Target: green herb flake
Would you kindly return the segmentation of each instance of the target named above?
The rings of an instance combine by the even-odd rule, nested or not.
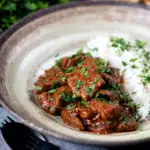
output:
[[[136,122],[136,118],[134,117],[133,117],[130,119],[134,122]]]
[[[96,84],[97,83],[99,79],[98,78],[94,78],[94,79],[93,83]]]
[[[105,98],[101,98],[101,101],[105,102],[103,103],[108,103],[108,102]],[[110,104],[112,105],[111,101]]]
[[[99,58],[98,58],[95,63],[97,67],[98,66],[106,64],[105,63],[105,61],[103,59]]]
[[[132,70],[133,69],[137,69],[139,67],[137,66],[133,64],[134,65],[131,65]]]
[[[64,83],[66,81],[66,77],[62,76],[61,79]]]
[[[52,81],[51,89],[55,89],[57,85],[57,82],[56,81]]]
[[[146,84],[150,83],[150,76],[145,76],[144,81],[145,79]]]
[[[95,97],[98,98],[99,97],[99,93],[97,91]]]
[[[87,69],[87,68],[82,67],[80,70],[80,71],[83,75]]]
[[[81,55],[79,54],[83,53],[83,48],[80,48],[77,53],[77,55]]]
[[[41,91],[42,89],[42,87],[38,85],[36,86],[35,87],[36,92],[37,91]]]
[[[135,95],[137,93],[134,91],[130,94]]]
[[[150,59],[150,52],[148,51],[144,51],[144,56],[146,59]]]
[[[136,62],[137,60],[137,58],[133,58],[129,60],[131,61],[129,62]]]
[[[77,104],[71,104],[69,105],[65,108],[69,111],[70,111],[77,106],[75,105]]]
[[[117,87],[116,83],[112,83],[112,88],[116,89]]]
[[[82,104],[80,105],[86,106],[88,104],[86,103],[88,102],[84,101],[79,102]]]
[[[130,102],[126,104],[128,107],[131,107],[135,105],[134,103]]]
[[[56,69],[60,68],[56,65],[54,65],[54,68]]]
[[[49,90],[48,93],[53,94],[56,92],[56,89],[51,89],[53,90]]]
[[[78,67],[81,67],[83,63],[83,61],[79,61],[77,64]]]
[[[73,97],[74,99],[78,97],[77,96],[75,92],[73,91],[72,99]]]
[[[147,42],[139,40],[137,40],[136,39],[135,44],[138,48],[144,48],[147,44]]]
[[[85,89],[87,93],[87,94],[91,95],[92,89],[91,87],[86,87],[86,89]]]
[[[88,78],[90,77],[89,74],[89,72],[87,70],[85,73],[84,71],[84,75]]]
[[[97,97],[94,99],[101,101],[101,98]]]
[[[124,61],[122,61],[122,64],[123,66],[127,66],[127,63]]]
[[[125,124],[127,124],[129,119],[126,117],[125,118],[122,123]]]
[[[83,81],[79,80],[77,80],[76,83],[76,89],[80,89],[81,86],[85,84]]]
[[[117,37],[110,37],[109,41],[110,41],[112,47],[119,48],[117,49],[121,52],[122,50],[122,52],[126,50],[130,50],[129,49],[131,46],[130,42],[126,42],[123,38]]]
[[[57,65],[59,65],[60,67],[61,63],[61,59],[56,59],[58,60],[55,60]]]
[[[68,103],[73,102],[75,102],[76,99],[72,97],[72,96],[65,92],[64,92],[60,94],[60,96],[62,100],[63,101]]]
[[[93,55],[89,52],[88,52],[86,53],[85,54],[86,57],[91,57]]]
[[[69,73],[73,71],[73,67],[72,66],[68,68],[66,68],[68,69],[64,72]]]
[[[105,73],[110,73],[112,71],[110,69],[105,66],[102,66],[101,71]]]
[[[49,98],[50,101],[54,101],[55,98]]]
[[[139,109],[140,108],[140,104],[135,104],[136,109]]]
[[[98,51],[98,48],[95,48],[91,49],[91,51],[96,52]]]

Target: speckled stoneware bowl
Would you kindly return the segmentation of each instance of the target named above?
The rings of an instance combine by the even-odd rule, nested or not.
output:
[[[33,88],[33,84],[38,74],[43,71],[44,68],[48,68],[52,65],[50,60],[58,53],[66,52],[69,53],[84,45],[89,38],[98,35],[104,35],[116,32],[117,33],[127,33],[133,38],[142,38],[145,40],[150,41],[150,12],[146,6],[125,4],[119,4],[108,2],[81,2],[57,6],[40,11],[23,19],[17,24],[8,29],[0,38],[0,97],[2,106],[6,108],[22,122],[27,125],[45,134],[54,136],[60,139],[72,141],[85,144],[106,145],[128,144],[135,142],[139,142],[150,139],[150,123],[147,122],[142,125],[142,131],[109,135],[95,135],[78,131],[68,128],[58,119],[52,116],[48,116],[37,104],[31,97],[30,92]]]

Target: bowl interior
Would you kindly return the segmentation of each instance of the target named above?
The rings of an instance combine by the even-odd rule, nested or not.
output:
[[[28,120],[28,125],[34,127],[40,131],[60,138],[77,141],[78,142],[97,144],[112,143],[112,142],[119,143],[141,140],[149,138],[150,129],[149,122],[144,123],[142,126],[142,131],[139,131],[127,133],[110,135],[97,135],[80,132],[67,128],[60,120],[60,119],[46,114],[31,97],[31,91],[33,88],[33,84],[37,78],[38,75],[42,74],[44,69],[49,68],[54,64],[57,54],[59,53],[61,57],[65,55],[71,55],[86,43],[92,36],[107,36],[114,35],[127,36],[132,39],[142,39],[150,42],[150,11],[142,8],[135,7],[124,5],[126,6],[121,6],[97,3],[93,3],[81,5],[82,4],[75,5],[68,8],[64,6],[59,9],[48,9],[45,15],[41,12],[37,15],[33,15],[34,20],[27,23],[24,20],[24,25],[20,27],[10,36],[7,39],[1,47],[0,58],[1,86],[0,88],[4,103],[13,111],[21,116],[26,120]]]

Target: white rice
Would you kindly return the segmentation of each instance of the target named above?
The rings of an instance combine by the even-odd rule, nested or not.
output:
[[[149,84],[145,86],[143,85],[139,76],[139,75],[141,71],[144,66],[140,63],[140,60],[137,60],[135,64],[138,66],[138,69],[132,69],[130,64],[126,66],[126,71],[124,74],[124,78],[125,82],[124,86],[125,90],[129,93],[130,97],[132,98],[134,102],[140,106],[139,110],[139,114],[140,114],[143,120],[144,120],[148,119],[150,108],[150,84]],[[92,56],[96,57],[100,57],[108,61],[109,61],[112,66],[120,69],[121,71],[121,72],[125,69],[123,65],[122,66],[122,61],[129,62],[130,59],[135,58],[138,56],[137,52],[133,51],[124,51],[120,57],[115,51],[115,48],[109,47],[109,37],[94,37],[88,42],[86,47],[84,47],[84,52],[87,52],[89,49],[98,48],[98,51],[92,51]],[[133,93],[134,91],[134,95]]]

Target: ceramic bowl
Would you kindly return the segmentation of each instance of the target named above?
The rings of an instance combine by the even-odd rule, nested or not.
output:
[[[103,36],[114,33],[128,34],[132,38],[142,38],[147,41],[150,41],[150,12],[146,6],[142,5],[121,3],[103,2],[79,2],[56,6],[46,9],[40,11],[24,18],[1,35],[0,40],[0,102],[4,108],[6,108],[22,122],[32,128],[37,130],[42,133],[64,140],[73,141],[79,143],[101,145],[109,145],[126,144],[148,140],[150,139],[150,122],[145,122],[142,126],[142,131],[131,132],[127,133],[107,135],[97,135],[78,131],[68,128],[61,122],[59,118],[56,118],[45,113],[34,100],[30,91],[33,89],[33,84],[39,74],[41,74],[45,68],[49,68],[51,66],[54,58],[57,53],[63,54],[64,52],[69,54],[86,44],[87,40],[94,36],[100,35]]]

